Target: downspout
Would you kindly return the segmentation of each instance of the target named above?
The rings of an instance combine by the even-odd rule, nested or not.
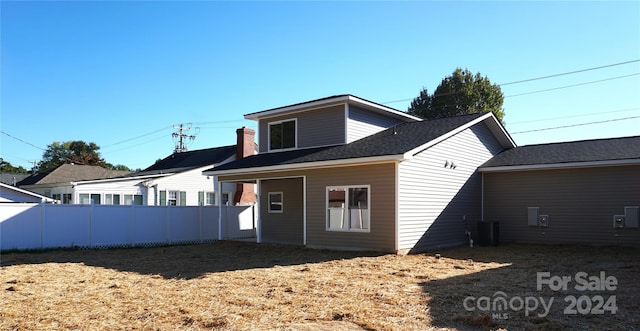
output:
[[[481,172],[481,221],[485,222],[484,221],[484,172]]]

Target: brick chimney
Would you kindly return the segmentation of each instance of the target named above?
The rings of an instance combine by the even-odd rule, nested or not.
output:
[[[246,127],[243,127],[236,130],[237,138],[237,145],[236,160],[238,160],[255,154],[256,145],[254,139],[256,131]],[[254,184],[250,183],[237,183],[236,192],[234,196],[233,203],[235,205],[252,204],[256,202],[256,196],[254,190]]]

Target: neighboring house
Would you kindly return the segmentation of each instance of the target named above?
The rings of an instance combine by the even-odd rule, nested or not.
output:
[[[30,174],[26,174],[10,173],[3,172],[1,173],[0,174],[0,183],[2,183],[13,186],[16,186],[18,182],[30,176]]]
[[[257,235],[260,242],[292,244],[318,248],[404,252],[417,252],[431,248],[459,245],[467,242],[466,230],[473,230],[481,216],[481,177],[476,168],[504,150],[516,146],[501,124],[491,113],[469,115],[425,121],[400,111],[351,95],[340,95],[244,115],[246,119],[258,121],[259,154],[251,156],[207,170],[204,174],[215,176],[220,183],[257,183],[259,213]]]
[[[222,203],[237,203],[234,199],[237,191],[244,192],[246,196],[242,202],[249,203],[256,200],[252,187],[238,186],[234,184],[228,184],[221,187],[217,198],[212,178],[202,174],[202,171],[235,160],[243,155],[237,146],[244,148],[243,140],[240,145],[234,145],[174,153],[139,172],[123,174],[117,176],[86,178],[73,177],[71,173],[62,180],[57,177],[53,180],[45,175],[46,183],[39,182],[25,185],[23,180],[21,187],[44,193],[67,204],[148,205],[164,206],[169,205],[183,206],[214,205],[219,198]],[[251,129],[242,128],[237,131],[239,139],[246,139],[247,153],[254,154],[255,150],[254,138],[252,134],[244,134]],[[78,167],[67,165],[67,168]]]
[[[488,161],[479,168],[483,176],[483,219],[488,222],[499,222],[500,240],[527,243],[578,243],[583,244],[640,246],[640,233],[638,212],[640,204],[640,136],[523,146],[505,151]]]
[[[20,188],[2,183],[0,183],[0,203],[51,203],[55,202],[55,200],[36,193],[21,189]]]
[[[73,182],[86,180],[112,178],[122,176],[130,172],[107,169],[97,166],[71,164],[62,164],[56,168],[49,171],[32,175],[24,179],[17,183],[18,187],[61,201],[61,203],[72,203],[72,191],[65,188],[71,187]]]

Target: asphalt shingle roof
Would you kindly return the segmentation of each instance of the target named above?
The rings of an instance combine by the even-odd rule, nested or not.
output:
[[[348,144],[335,146],[301,149],[289,151],[265,153],[251,156],[210,169],[217,171],[283,165],[288,165],[309,162],[329,161],[345,159],[393,155],[400,155],[412,150],[484,115],[484,113],[478,113],[447,118],[404,123]]]
[[[3,172],[4,173],[0,173],[0,183],[9,184],[7,185],[13,185],[30,176],[30,174],[5,173]]]
[[[40,184],[45,184],[60,183],[76,181],[99,179],[112,178],[122,176],[131,172],[125,171],[121,171],[108,169],[97,166],[68,164],[64,164],[50,171],[33,175],[28,177],[17,183],[17,186]]]
[[[137,176],[147,174],[153,174],[174,171],[181,171],[219,163],[235,155],[237,150],[235,145],[225,146],[177,153],[175,153],[159,161],[140,172],[129,174],[132,176]]]
[[[495,156],[491,159],[481,166],[481,168],[490,167],[536,165],[582,162],[604,161],[634,159],[640,159],[640,136],[603,139],[532,145],[526,145],[507,150]]]

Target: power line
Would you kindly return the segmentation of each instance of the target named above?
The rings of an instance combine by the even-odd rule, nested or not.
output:
[[[522,124],[527,123],[538,122],[554,120],[571,118],[582,117],[601,114],[610,113],[622,112],[635,110],[639,110],[640,108],[626,108],[628,109],[624,109],[609,111],[597,112],[574,115],[558,117],[553,118],[539,119],[525,121],[515,122],[509,122],[508,125]]]
[[[545,92],[551,91],[568,88],[580,86],[612,80],[624,78],[640,75],[640,73],[636,73],[632,74],[614,77],[593,81],[570,85],[553,88],[534,91],[522,93],[507,96],[503,97],[506,98],[526,95]]]
[[[512,85],[514,84],[544,79],[573,74],[582,72],[589,71],[622,65],[636,62],[640,62],[640,59],[633,60],[617,63],[595,67],[577,70],[569,72],[560,73],[541,77],[531,78],[507,83],[497,84],[495,85],[501,86]],[[623,78],[629,76],[627,76],[621,76],[617,77],[605,79],[598,81],[583,83],[565,87],[560,87],[563,88],[583,85],[615,79]],[[407,99],[402,99],[384,102],[380,103],[384,105],[401,102],[411,101],[416,98],[405,98]],[[541,91],[528,92],[520,94],[508,96],[509,97],[543,92],[548,90],[543,90]],[[450,92],[435,95],[433,96],[441,96],[452,95],[458,92]],[[639,74],[628,75],[631,76]]]
[[[47,150],[35,145],[24,140],[11,135],[3,131],[0,131],[3,134],[8,136],[9,137],[14,139],[31,146],[38,149],[45,151]]]
[[[619,118],[600,121],[598,121],[568,125],[553,127],[537,129],[522,131],[515,132],[511,132],[512,135],[515,134],[534,132],[550,130],[567,128],[581,126],[597,124],[626,120],[631,119],[640,118],[640,116],[630,116],[632,117]]]
[[[142,145],[160,140],[163,138],[159,136],[150,140],[143,141],[143,142],[132,145],[115,150],[100,153],[103,155],[108,154],[113,154],[113,153],[128,149]]]
[[[131,141],[137,139],[142,138],[155,133],[171,128],[171,126],[168,126],[161,128],[138,136],[114,143],[110,144],[111,145],[104,146],[101,148],[106,148],[120,144]]]
[[[511,82],[499,84],[497,85],[503,86],[510,85],[539,80],[551,78],[578,73],[595,70],[605,68],[622,65],[636,62],[640,62],[640,59],[633,60],[617,63],[601,66],[584,69],[568,72],[539,77],[527,79]]]

